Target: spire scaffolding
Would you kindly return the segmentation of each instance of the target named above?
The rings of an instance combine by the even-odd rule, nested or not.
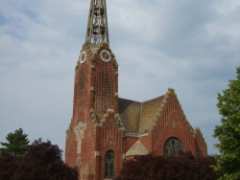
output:
[[[107,13],[106,0],[91,0],[90,9],[89,11],[88,24],[86,36],[86,43],[89,43],[95,45],[99,45],[103,43],[105,43],[109,44],[108,29]]]

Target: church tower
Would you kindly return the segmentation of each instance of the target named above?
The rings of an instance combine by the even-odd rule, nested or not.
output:
[[[118,111],[118,66],[115,57],[110,48],[108,32],[107,10],[106,5],[106,0],[91,0],[85,42],[82,47],[78,61],[75,70],[74,99],[73,100],[73,113],[69,129],[67,130],[65,159],[67,164],[78,169],[79,175],[79,179],[84,180],[97,180],[110,179],[120,172],[122,161],[122,127]]]
[[[119,175],[124,160],[144,155],[163,156],[175,156],[182,152],[190,152],[195,156],[207,156],[207,146],[200,130],[192,128],[184,113],[176,94],[173,89],[168,89],[166,93],[158,97],[143,102],[135,101],[118,97],[118,65],[114,55],[111,50],[109,40],[106,0],[91,0],[89,12],[88,23],[85,41],[80,52],[80,55],[76,65],[75,72],[73,107],[73,112],[70,125],[67,131],[66,141],[65,158],[67,164],[72,167],[77,168],[79,175],[79,180],[110,180]]]

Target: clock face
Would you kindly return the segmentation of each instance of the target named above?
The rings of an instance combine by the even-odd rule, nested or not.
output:
[[[79,60],[80,63],[84,63],[86,60],[86,58],[87,56],[85,51],[82,51],[80,55]]]
[[[110,51],[106,49],[104,49],[100,51],[100,57],[102,61],[107,62],[111,61],[112,57],[112,55]]]

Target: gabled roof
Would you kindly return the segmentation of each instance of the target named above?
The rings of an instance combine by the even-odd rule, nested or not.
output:
[[[163,107],[169,94],[169,90],[165,95],[143,102],[139,102],[121,98],[119,100],[119,112],[122,120],[128,132],[133,132],[142,134],[145,133],[154,126],[158,116],[160,115],[162,107]]]
[[[149,154],[149,152],[145,146],[141,143],[142,142],[138,140],[137,142],[133,144],[129,150],[127,151],[126,156],[132,156],[141,155],[145,155]]]

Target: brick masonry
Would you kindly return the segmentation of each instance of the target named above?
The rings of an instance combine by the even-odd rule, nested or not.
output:
[[[69,128],[67,131],[65,158],[67,164],[78,169],[79,175],[79,180],[104,180],[104,158],[107,151],[113,150],[115,156],[114,161],[115,174],[118,175],[122,167],[127,152],[138,139],[147,148],[148,152],[156,156],[163,155],[164,144],[169,138],[174,137],[178,138],[182,143],[184,147],[184,151],[189,151],[196,156],[207,156],[207,146],[199,129],[193,129],[187,120],[175,93],[173,90],[168,90],[164,97],[163,103],[159,109],[160,110],[152,127],[142,135],[128,135],[129,133],[124,125],[123,121],[119,115],[118,104],[118,66],[113,53],[111,62],[103,62],[99,56],[99,52],[103,49],[110,50],[107,44],[103,44],[97,49],[93,49],[89,46],[85,45],[82,50],[86,52],[86,60],[83,64],[78,62],[75,71],[74,98],[73,103],[73,113]]]

